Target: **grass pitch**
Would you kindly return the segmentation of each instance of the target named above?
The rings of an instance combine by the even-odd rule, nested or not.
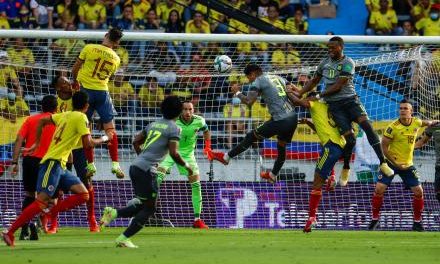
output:
[[[39,241],[16,241],[16,248],[10,248],[1,243],[0,248],[0,264],[38,263],[47,264],[53,263],[96,264],[100,263],[107,264],[117,263],[124,264],[170,263],[174,264],[187,263],[195,264],[219,263],[223,264],[238,263],[243,264],[248,263],[255,264],[259,263],[270,264],[289,263],[298,264],[325,263],[350,264],[419,263],[423,264],[440,263],[440,233],[436,232],[377,232],[355,231],[329,231],[315,230],[309,234],[304,234],[300,231],[273,230],[224,230],[220,229],[200,230],[177,228],[145,228],[132,239],[139,249],[115,248],[114,239],[122,232],[123,228],[108,228],[101,233],[91,234],[84,228],[61,228],[58,234],[52,235],[41,234]]]

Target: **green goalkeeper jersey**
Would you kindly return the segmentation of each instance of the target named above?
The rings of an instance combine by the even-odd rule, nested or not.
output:
[[[181,131],[179,145],[179,150],[178,150],[181,155],[193,155],[194,151],[197,141],[197,133],[200,131],[204,132],[208,130],[208,127],[204,118],[197,115],[193,115],[192,119],[187,124],[181,117],[176,121],[176,125],[181,128]]]

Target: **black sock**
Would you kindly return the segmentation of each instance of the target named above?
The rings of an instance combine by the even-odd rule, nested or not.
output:
[[[257,138],[254,131],[249,131],[251,132],[248,132],[244,139],[236,146],[228,152],[228,156],[231,158],[232,158],[240,154],[246,150],[251,146],[253,142],[257,141]]]
[[[385,160],[381,147],[380,140],[378,136],[374,130],[369,120],[365,120],[359,124],[366,134],[369,143],[372,147],[381,163],[381,164],[386,161]]]
[[[344,147],[342,155],[343,157],[344,162],[343,167],[345,169],[350,169],[350,162],[352,154],[353,149],[356,143],[356,138],[355,140],[354,134],[350,134],[346,136],[345,137],[346,141],[346,145]]]
[[[128,227],[124,232],[124,236],[128,238],[134,235],[141,230],[144,226],[149,217],[155,212],[155,206],[151,207],[150,205],[144,205],[142,209],[135,216]]]

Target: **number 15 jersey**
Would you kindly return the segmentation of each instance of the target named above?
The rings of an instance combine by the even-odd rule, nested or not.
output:
[[[110,48],[103,45],[97,44],[89,44],[84,47],[79,56],[80,60],[84,61],[83,65],[79,71],[77,79],[81,84],[85,88],[94,90],[108,91],[108,84],[110,76],[112,76],[120,66],[120,59],[114,50]]]

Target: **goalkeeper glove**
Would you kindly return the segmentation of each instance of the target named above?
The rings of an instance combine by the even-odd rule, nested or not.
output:
[[[206,155],[209,161],[213,160],[213,156],[211,146],[211,140],[205,140],[204,154]]]

